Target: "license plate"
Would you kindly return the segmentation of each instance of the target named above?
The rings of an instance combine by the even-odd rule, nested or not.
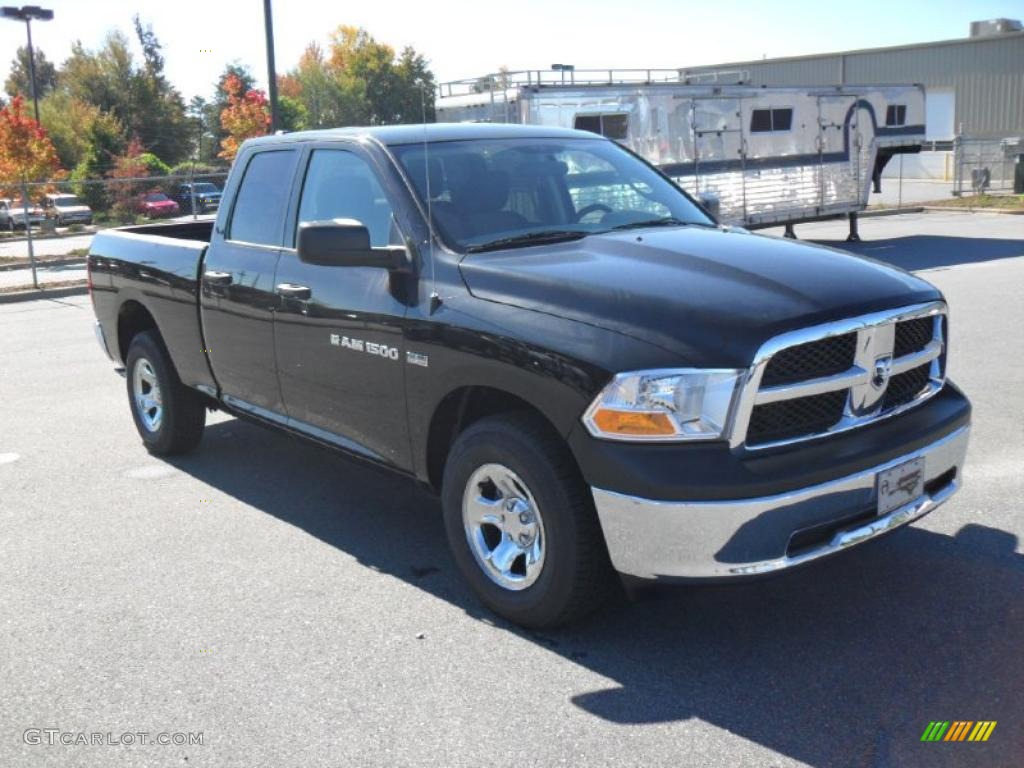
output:
[[[877,510],[879,515],[884,515],[912,501],[922,495],[924,491],[925,471],[925,457],[919,457],[877,474]]]

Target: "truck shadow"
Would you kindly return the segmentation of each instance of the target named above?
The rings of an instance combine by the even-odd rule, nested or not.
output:
[[[392,575],[615,682],[605,689],[567,696],[567,703],[614,724],[656,724],[696,718],[810,765],[1017,765],[1024,752],[1024,664],[1024,556],[1016,553],[1015,535],[972,523],[951,537],[912,526],[849,555],[771,579],[739,585],[665,589],[631,604],[614,600],[607,611],[580,627],[537,634],[502,623],[480,608],[460,579],[447,550],[437,501],[412,483],[245,422],[233,420],[209,426],[198,454],[172,462],[192,476],[353,556],[369,568]],[[988,744],[922,744],[919,738],[931,720],[999,720]]]
[[[1024,239],[1005,239],[970,237],[953,237],[930,235],[916,235],[886,239],[871,239],[868,234],[863,241],[855,243],[827,240],[814,240],[814,242],[872,258],[910,271],[939,268],[1024,256]]]

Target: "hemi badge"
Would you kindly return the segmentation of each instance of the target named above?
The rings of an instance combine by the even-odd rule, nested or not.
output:
[[[429,359],[427,355],[407,350],[406,355],[407,363],[424,367],[429,367]]]

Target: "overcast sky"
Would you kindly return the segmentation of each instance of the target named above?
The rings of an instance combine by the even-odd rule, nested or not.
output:
[[[771,2],[748,0],[616,0],[484,0],[472,3],[430,0],[335,2],[328,0],[275,0],[276,57],[279,73],[291,68],[310,40],[325,42],[329,31],[341,24],[364,26],[380,41],[399,47],[411,45],[428,57],[439,80],[479,76],[505,65],[512,69],[544,68],[555,62],[585,67],[675,67],[966,37],[970,20],[1001,17],[1024,18],[1024,0],[859,0],[847,3],[818,0]],[[33,24],[34,41],[52,61],[62,62],[76,38],[92,49],[99,46],[108,30],[117,26],[131,35],[131,17],[136,12],[153,27],[164,47],[169,77],[187,99],[194,95],[209,96],[215,79],[228,61],[245,62],[265,84],[263,0],[32,0],[55,11],[55,21]],[[0,71],[5,76],[16,47],[25,43],[24,25],[0,21]]]

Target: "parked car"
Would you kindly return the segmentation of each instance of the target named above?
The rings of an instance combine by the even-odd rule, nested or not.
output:
[[[93,210],[73,194],[57,193],[43,195],[42,206],[45,217],[54,220],[56,226],[66,226],[72,224],[78,224],[91,225],[93,221]]]
[[[149,218],[159,218],[177,216],[180,212],[180,206],[165,194],[161,192],[152,192],[141,196],[137,208],[139,213]]]
[[[195,201],[195,213],[204,213],[218,209],[222,193],[213,183],[209,182],[180,183],[173,197],[183,212],[193,213],[193,200]]]
[[[293,133],[244,143],[225,186],[229,210],[214,221],[140,226],[96,235],[87,261],[100,345],[126,371],[128,402],[142,443],[156,456],[188,452],[200,443],[208,407],[301,436],[417,479],[439,494],[453,561],[484,604],[512,621],[531,626],[557,625],[606,602],[616,572],[638,579],[727,581],[779,572],[847,550],[924,516],[951,497],[961,484],[971,413],[968,399],[946,376],[949,317],[943,295],[925,280],[897,268],[840,251],[719,226],[682,190],[635,154],[593,133],[551,127],[436,124]]]
[[[6,198],[0,198],[0,227],[12,233],[17,229],[25,229],[25,223],[26,219],[24,202],[20,200],[14,200]],[[39,226],[44,219],[43,209],[35,204],[29,203],[28,221],[31,226]]]

